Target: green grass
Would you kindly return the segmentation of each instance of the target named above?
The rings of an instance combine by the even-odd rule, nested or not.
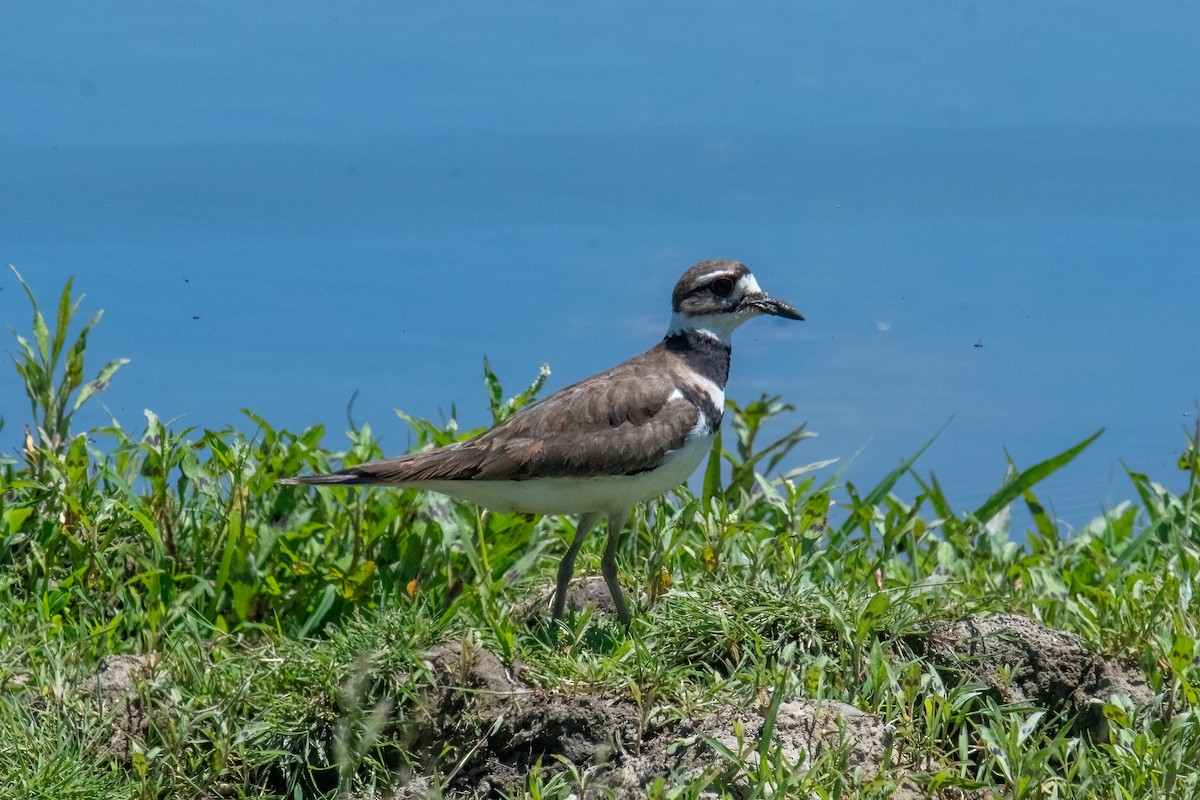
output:
[[[892,724],[895,747],[924,791],[987,789],[1003,797],[1200,797],[1197,691],[1200,686],[1200,452],[1193,436],[1180,463],[1189,483],[1179,496],[1130,469],[1131,498],[1078,530],[1066,530],[1046,512],[1033,490],[1092,440],[1023,470],[1012,464],[1009,478],[977,510],[958,512],[932,476],[915,473],[915,456],[867,491],[818,464],[777,475],[808,437],[803,428],[764,442],[764,426],[792,410],[776,397],[729,407],[732,423],[715,446],[698,497],[684,488],[636,516],[621,557],[623,579],[638,599],[638,618],[629,632],[598,615],[574,614],[552,631],[513,612],[549,587],[574,521],[493,514],[417,491],[281,488],[276,478],[358,463],[384,455],[367,425],[350,429],[344,452],[329,452],[322,428],[285,432],[249,411],[236,429],[171,428],[149,412],[140,427],[72,431],[72,415],[110,382],[121,359],[85,381],[86,336],[99,314],[73,332],[80,303],[67,283],[51,325],[31,292],[32,336],[18,336],[14,362],[30,397],[30,434],[0,469],[0,743],[0,797],[384,797],[407,776],[427,774],[430,794],[446,792],[470,752],[415,739],[437,683],[421,654],[447,639],[485,648],[544,690],[628,699],[646,731],[730,706],[761,709],[770,728],[782,700],[802,697],[847,702]],[[1114,696],[1103,707],[1111,725],[1106,741],[1077,735],[1059,709],[1004,705],[975,683],[956,683],[902,643],[930,621],[999,612],[1016,612],[1079,635],[1089,648],[1134,662],[1147,676],[1156,700],[1141,710]],[[739,737],[702,774],[661,777],[646,790],[651,796],[758,795],[886,796],[898,779],[855,775],[832,750],[799,772],[765,737]],[[114,747],[114,711],[80,689],[111,654],[151,654],[135,693],[145,723]],[[516,797],[567,797],[594,779],[594,765],[546,763],[507,790]],[[547,373],[510,401],[485,363],[488,402],[497,421],[532,401]],[[472,433],[403,415],[421,447],[447,444]],[[1004,511],[1012,502],[1026,505],[1033,523],[1029,531],[1009,531]],[[602,540],[593,536],[578,560],[577,575],[598,570]],[[897,497],[896,486],[908,474],[919,480],[916,497]]]

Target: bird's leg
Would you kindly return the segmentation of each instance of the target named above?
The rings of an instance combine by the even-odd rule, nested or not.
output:
[[[573,575],[574,563],[577,555],[588,534],[600,519],[600,514],[596,512],[590,512],[581,515],[577,525],[575,536],[561,562],[558,570],[556,587],[552,609],[552,620],[556,621],[562,618],[565,609],[566,595],[568,586]]]
[[[610,514],[608,518],[608,538],[601,563],[601,571],[609,590],[615,606],[618,617],[622,624],[628,627],[632,621],[632,617],[623,595],[618,579],[616,557],[621,535],[628,516],[628,509],[620,514]]]

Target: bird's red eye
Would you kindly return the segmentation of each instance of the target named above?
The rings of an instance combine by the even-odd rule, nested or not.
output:
[[[710,287],[715,294],[723,297],[727,296],[733,291],[734,285],[733,281],[727,278],[719,278],[711,283]]]

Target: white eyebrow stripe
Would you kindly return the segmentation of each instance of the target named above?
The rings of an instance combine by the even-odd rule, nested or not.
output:
[[[697,278],[695,283],[703,283],[718,277],[729,277],[728,270],[721,269],[713,271]]]

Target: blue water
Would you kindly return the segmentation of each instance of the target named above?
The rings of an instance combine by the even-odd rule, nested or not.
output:
[[[665,330],[671,286],[685,267],[707,257],[745,260],[767,290],[799,306],[808,321],[755,320],[737,332],[729,397],[744,402],[763,392],[782,394],[820,437],[802,444],[790,466],[857,454],[849,478],[869,486],[948,423],[918,467],[936,472],[957,507],[975,507],[1000,483],[1007,451],[1025,467],[1106,427],[1103,438],[1041,491],[1056,513],[1073,526],[1132,494],[1122,462],[1178,490],[1184,483],[1175,466],[1200,397],[1200,56],[1200,9],[1187,4],[937,2],[920,6],[698,3],[574,5],[354,3],[167,4],[71,3],[0,11],[0,257],[18,268],[48,306],[68,274],[106,316],[90,341],[91,370],[115,356],[133,359],[100,400],[126,428],[139,428],[143,407],[185,426],[250,428],[244,406],[294,430],[320,422],[340,432],[348,400],[397,453],[410,439],[391,409],[437,418],[456,406],[464,426],[487,422],[480,368],[484,354],[514,392],[548,360],[555,389],[649,347]],[[0,445],[13,452],[29,414],[15,372],[0,368]],[[28,309],[14,276],[0,274],[0,323],[28,332]],[[98,405],[81,422],[108,419]]]

